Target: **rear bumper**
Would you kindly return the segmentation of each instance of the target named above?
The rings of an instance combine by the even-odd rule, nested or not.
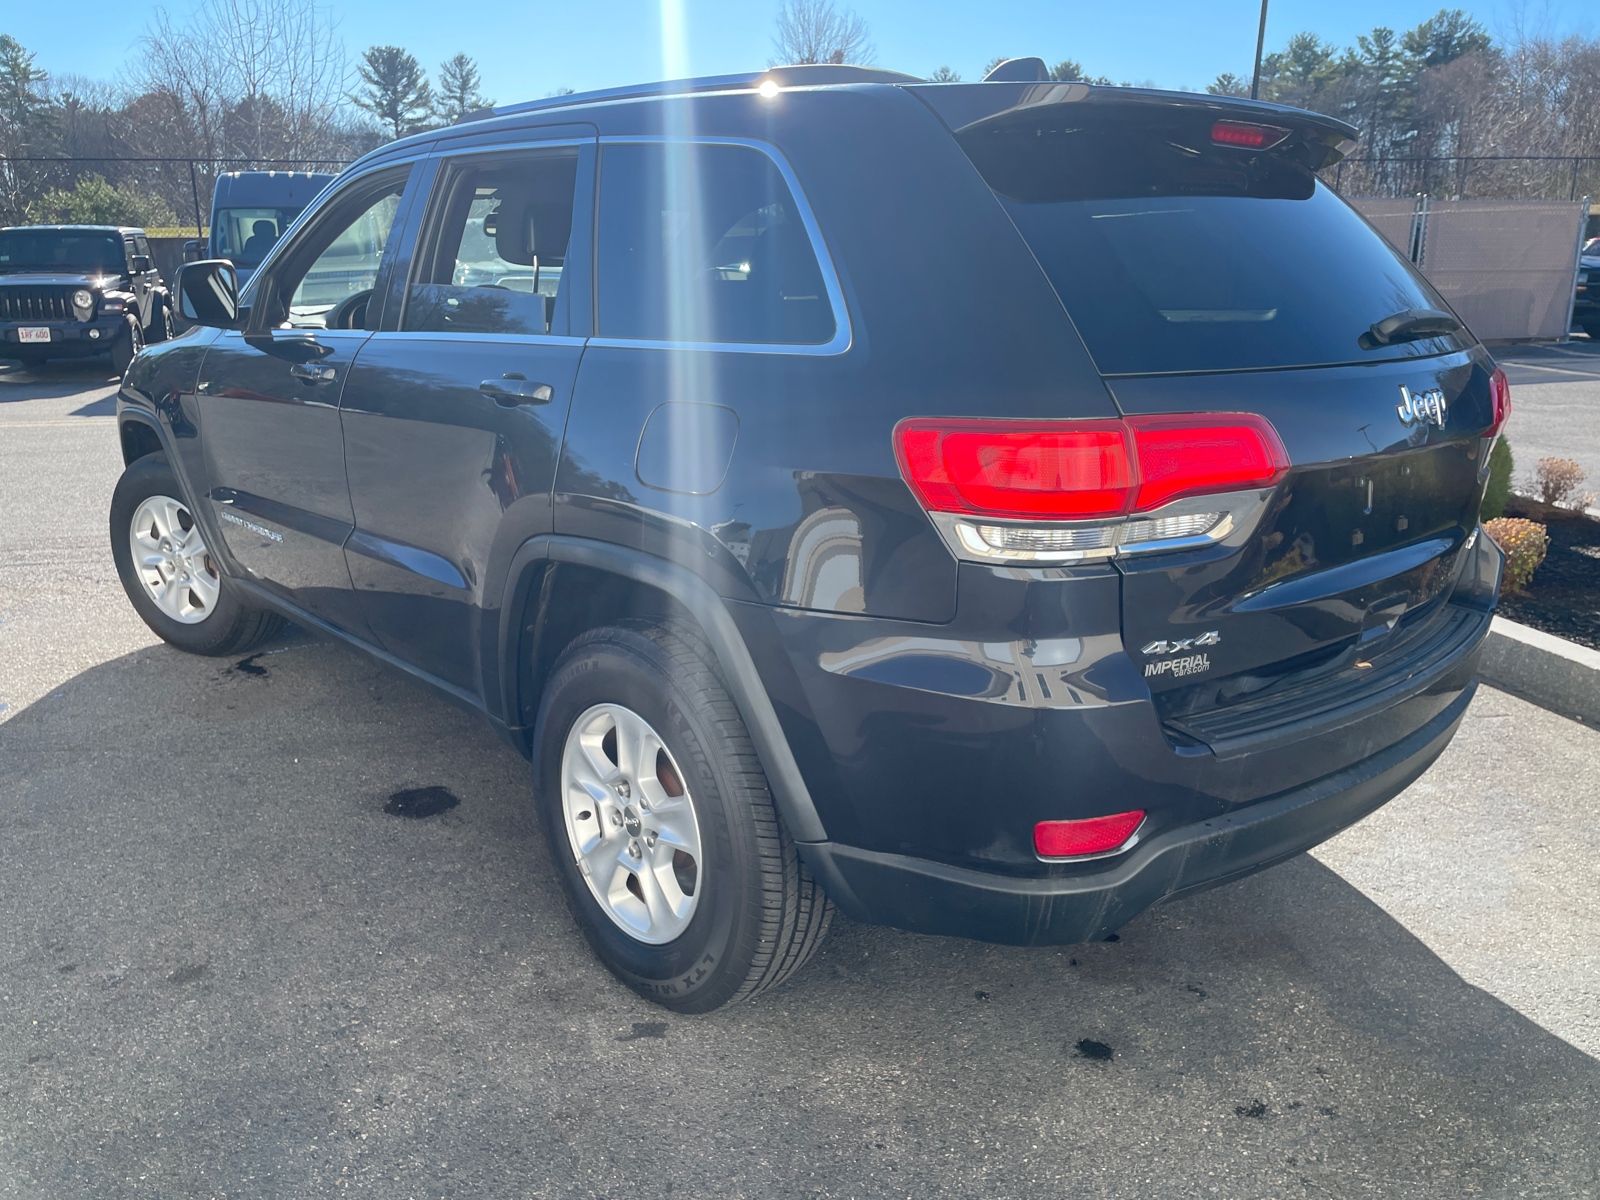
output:
[[[1431,720],[1385,750],[1310,784],[1202,821],[1165,830],[1102,869],[1065,878],[1018,878],[827,842],[801,846],[808,866],[842,910],[854,919],[926,933],[1021,945],[1065,944],[1101,939],[1151,905],[1251,874],[1313,847],[1372,812],[1415,781],[1445,749],[1455,732],[1476,688],[1475,680]]]

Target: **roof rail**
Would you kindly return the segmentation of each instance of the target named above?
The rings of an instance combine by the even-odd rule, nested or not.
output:
[[[762,81],[771,80],[783,87],[818,86],[857,83],[924,83],[919,77],[877,68],[828,64],[805,64],[771,68],[763,71],[665,81],[562,95],[470,112],[457,119],[456,125],[516,114],[602,102],[710,91],[736,90],[757,87]]]

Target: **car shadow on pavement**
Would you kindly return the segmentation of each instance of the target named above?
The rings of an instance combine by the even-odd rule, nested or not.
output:
[[[0,404],[69,395],[96,387],[115,387],[121,376],[106,361],[95,359],[80,361],[60,360],[30,365],[0,358]],[[73,415],[101,415],[97,413],[79,412]]]
[[[0,726],[0,1175],[26,1195],[323,1196],[336,1189],[380,1196],[1199,1196],[1588,1196],[1600,1175],[1600,1064],[1464,980],[1361,893],[1309,857],[1140,916],[1113,942],[1050,948],[998,947],[839,922],[815,961],[780,991],[706,1017],[678,1017],[632,996],[596,965],[564,908],[530,807],[530,770],[479,721],[326,640],[296,632],[254,654],[216,661],[150,647],[77,674]],[[431,797],[421,809],[391,802],[397,791]]]

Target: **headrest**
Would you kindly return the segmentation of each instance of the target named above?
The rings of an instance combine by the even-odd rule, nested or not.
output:
[[[563,262],[571,225],[571,198],[555,202],[530,197],[522,198],[508,197],[501,202],[496,214],[495,241],[497,254],[505,262],[521,265],[532,265],[536,256],[543,265],[557,265]]]

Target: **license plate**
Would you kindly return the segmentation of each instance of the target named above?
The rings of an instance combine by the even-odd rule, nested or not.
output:
[[[18,328],[19,342],[24,343],[49,343],[51,339],[51,330],[47,327],[36,327],[28,328]]]

